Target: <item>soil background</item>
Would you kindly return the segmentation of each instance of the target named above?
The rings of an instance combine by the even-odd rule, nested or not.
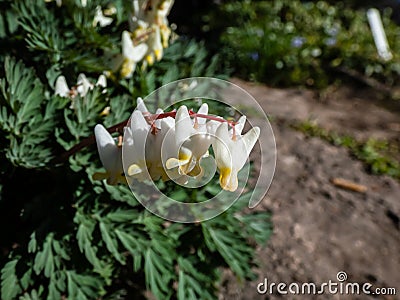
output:
[[[362,87],[349,87],[331,88],[322,94],[302,89],[276,89],[236,79],[231,80],[245,90],[256,99],[271,119],[277,147],[277,164],[273,181],[267,195],[256,209],[266,210],[272,213],[273,232],[266,246],[258,250],[258,280],[245,284],[238,282],[232,274],[226,273],[219,299],[400,299],[400,182],[390,177],[373,175],[368,172],[365,164],[353,157],[346,148],[334,146],[318,138],[310,138],[286,124],[311,120],[325,129],[352,136],[360,140],[375,139],[385,139],[400,145],[400,103],[393,100],[385,100],[378,93]],[[267,277],[268,282],[301,283],[312,282],[318,284],[330,281],[338,282],[336,276],[341,271],[347,274],[347,282],[371,283],[373,287],[396,287],[396,296],[338,295],[303,296],[281,295],[277,293],[261,295],[257,293],[257,285]],[[367,192],[361,193],[340,188],[332,183],[332,178],[341,178],[367,187]]]

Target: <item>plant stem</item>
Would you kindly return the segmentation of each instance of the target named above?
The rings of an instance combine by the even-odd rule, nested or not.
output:
[[[80,142],[67,151],[63,153],[58,157],[56,157],[53,161],[54,164],[58,164],[66,161],[69,157],[78,152],[84,148],[93,144],[96,142],[95,136],[91,135]],[[171,111],[173,112],[169,112],[158,114],[144,114],[146,121],[151,125],[153,125],[154,121],[160,119],[171,117],[176,118],[176,111]],[[234,129],[237,122],[233,121],[227,120],[221,117],[217,117],[209,115],[200,114],[194,113],[191,109],[188,114],[192,117],[197,117],[222,122],[227,122]],[[123,135],[123,129],[128,123],[130,119],[129,119],[114,125],[106,130],[111,134],[117,132]]]

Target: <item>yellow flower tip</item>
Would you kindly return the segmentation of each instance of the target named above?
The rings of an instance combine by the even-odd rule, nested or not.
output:
[[[98,181],[100,181],[106,179],[107,184],[112,185],[116,185],[120,183],[124,184],[128,184],[127,183],[125,176],[121,174],[116,174],[114,177],[112,173],[107,172],[103,173],[99,172],[97,172],[92,175],[92,179]]]
[[[120,73],[123,78],[127,78],[131,76],[131,75],[134,71],[135,64],[131,61],[129,59],[125,58],[122,64],[121,68]]]
[[[165,171],[163,168],[163,171],[161,175],[161,178],[163,182],[165,182],[171,180],[171,179]]]
[[[228,191],[235,192],[238,187],[238,183],[237,174],[236,174],[229,168],[221,168],[220,173],[220,184],[223,189]]]
[[[187,162],[191,159],[191,155],[190,154],[186,152],[180,151],[178,157],[180,161],[184,161]]]
[[[122,184],[127,184],[127,180],[126,180],[125,176],[121,175],[123,174],[119,174],[114,177],[111,177],[107,178],[107,184],[112,185],[117,185],[121,183]]]
[[[103,109],[103,110],[100,114],[100,116],[107,116],[109,115],[111,110],[110,106],[108,106]]]
[[[153,65],[154,63],[154,56],[152,54],[148,54],[150,55],[147,55],[145,59],[146,59],[146,60],[149,65]]]
[[[103,173],[99,172],[97,172],[92,175],[92,179],[97,181],[98,179],[99,181],[102,180],[109,178],[109,175],[111,175],[107,172]]]
[[[127,171],[127,175],[129,176],[133,176],[139,174],[143,171],[137,164],[132,164],[134,165],[130,165]]]
[[[157,61],[161,60],[162,56],[162,51],[161,49],[158,49],[154,50],[154,51]]]
[[[192,176],[190,177],[195,177],[197,178],[202,176],[204,172],[203,168],[200,166],[198,162],[197,161],[194,167],[187,175]]]
[[[166,161],[166,165],[165,165],[168,170],[178,167],[180,167],[188,163],[190,159],[190,156],[183,154],[179,154],[179,159],[175,158],[170,158]]]
[[[118,183],[124,184],[128,184],[127,180],[125,176],[121,174],[122,175],[120,175],[117,177]]]

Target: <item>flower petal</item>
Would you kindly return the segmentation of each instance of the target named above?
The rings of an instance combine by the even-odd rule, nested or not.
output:
[[[243,137],[243,141],[245,145],[247,154],[248,157],[250,153],[258,139],[260,135],[260,128],[258,127],[254,127],[246,133]]]
[[[107,87],[107,80],[105,75],[103,74],[101,74],[98,78],[97,83],[96,81],[96,86],[102,87],[105,88]]]
[[[245,125],[246,119],[246,115],[245,117],[244,115],[240,117],[236,125],[235,126],[235,134],[237,135],[241,135],[243,129]]]
[[[104,167],[110,176],[116,178],[123,173],[122,163],[122,155],[121,148],[116,145],[114,140],[107,130],[102,125],[98,124],[95,127],[95,136],[100,159]]]
[[[176,142],[178,146],[182,145],[186,140],[188,140],[193,132],[193,124],[188,111],[187,107],[183,105],[178,110],[176,114],[175,121],[176,138]]]
[[[138,97],[137,100],[137,104],[136,109],[142,112],[143,113],[147,113],[148,111],[148,110],[145,104],[144,103],[143,99],[140,97]]]
[[[166,162],[166,168],[168,169],[172,169],[174,168],[183,166],[189,163],[192,157],[192,153],[189,149],[182,147],[179,152],[178,158],[169,158]]]
[[[224,168],[220,169],[220,184],[223,189],[226,190],[233,192],[237,189],[238,185],[238,182],[237,173],[235,170],[228,168]]]
[[[204,115],[208,115],[208,105],[207,103],[203,103],[199,109],[197,113],[200,114]],[[204,118],[198,118],[198,123],[201,124],[205,124],[207,120]]]
[[[62,97],[69,97],[70,90],[67,84],[65,77],[61,75],[61,76],[58,77],[55,84],[55,95],[58,95]]]
[[[81,97],[85,97],[89,90],[93,89],[93,85],[90,82],[85,75],[86,74],[80,73],[82,74],[79,74],[77,82],[77,90],[78,92]]]
[[[136,46],[134,46],[130,33],[128,31],[124,31],[122,34],[122,52],[123,56],[136,63],[142,60],[148,49],[148,47],[146,44],[142,43]]]

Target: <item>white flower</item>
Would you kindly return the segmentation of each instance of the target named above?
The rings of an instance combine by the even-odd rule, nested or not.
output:
[[[146,54],[145,58],[148,64],[151,65],[153,64],[155,60],[160,61],[163,55],[163,47],[161,38],[160,29],[158,26],[153,26],[153,32],[150,34],[147,42],[148,46],[148,50]]]
[[[188,110],[186,106],[182,106],[176,111],[165,113],[159,108],[155,114],[151,114],[141,98],[137,98],[137,107],[124,130],[122,143],[117,145],[112,137],[101,125],[97,125],[95,129],[96,140],[101,160],[107,172],[103,174],[96,174],[93,178],[100,179],[106,178],[110,184],[124,182],[122,174],[126,174],[126,180],[130,186],[134,180],[140,181],[155,180],[161,179],[165,181],[172,179],[177,182],[183,184],[187,183],[190,176],[198,178],[204,174],[200,165],[201,159],[209,155],[208,149],[212,145],[216,163],[220,176],[220,185],[224,190],[235,191],[238,187],[238,173],[243,167],[260,134],[260,128],[254,127],[243,136],[241,134],[247,118],[243,115],[237,123],[225,120],[220,117],[208,115],[208,105],[204,103],[196,113]],[[123,145],[123,156],[121,152],[121,144]],[[231,129],[227,128],[229,123]]]
[[[167,16],[169,13],[174,1],[172,0],[157,0],[145,2],[146,1],[133,0],[133,15],[130,19],[130,27],[133,37],[139,41],[137,42],[143,42],[147,44],[148,48],[143,66],[144,68],[148,65],[152,65],[157,59],[157,61],[161,59],[163,54],[163,48],[168,47],[168,42],[171,34],[171,30],[168,24]]]
[[[199,118],[195,117],[194,121],[192,121],[186,106],[182,106],[177,110],[175,121],[176,141],[176,147],[180,150],[176,157],[172,157],[167,160],[166,165],[167,169],[172,169],[178,167],[180,174],[188,174],[192,176],[200,176],[202,172],[200,165],[201,158],[208,155],[208,150],[212,141],[211,136],[207,133],[206,118]],[[199,109],[198,114],[207,115],[208,113],[208,104],[203,104]]]
[[[107,179],[107,184],[114,185],[120,183],[127,183],[123,174],[122,161],[122,150],[121,145],[117,145],[115,141],[110,134],[102,125],[99,124],[95,126],[95,136],[100,159],[106,171],[105,173],[96,173],[92,176],[94,180],[100,180]]]
[[[99,23],[100,27],[104,27],[109,25],[113,22],[113,18],[104,16],[101,6],[97,6],[96,9],[95,16],[93,22],[93,27],[96,27]]]
[[[123,142],[127,150],[124,154],[124,160],[125,174],[140,181],[148,179],[146,157],[145,148],[146,150],[146,142],[150,127],[140,111],[136,110],[132,115],[130,122],[130,126],[126,127],[124,133],[124,138]]]
[[[233,135],[233,131],[229,132],[227,123],[223,123],[216,129],[216,137],[213,142],[212,145],[214,152],[216,163],[220,173],[220,185],[224,190],[235,191],[238,186],[238,181],[237,174],[243,167],[247,159],[259,136],[260,132],[259,127],[254,127],[243,136],[240,136],[244,123],[242,118],[242,125],[235,129],[236,132]]]
[[[62,97],[69,98],[74,98],[78,95],[81,97],[85,97],[89,91],[93,89],[94,85],[88,80],[84,73],[79,74],[76,86],[75,86],[70,89],[67,84],[65,77],[61,75],[57,79],[55,85],[55,95],[58,95]],[[97,82],[96,81],[96,86],[107,88],[107,83],[105,75],[100,75]]]
[[[98,78],[97,83],[96,81],[96,86],[102,87],[105,88],[107,87],[107,80],[105,75],[103,74],[101,74]]]
[[[94,86],[87,78],[85,74],[82,73],[78,75],[77,86],[76,84],[76,89],[78,93],[81,97],[85,97],[89,91],[93,89],[94,87]]]
[[[174,2],[173,0],[164,0],[159,6],[159,8],[157,12],[157,19],[156,24],[159,26],[160,30],[160,34],[162,39],[162,43],[164,48],[168,47],[168,41],[171,34],[171,30],[168,25],[168,22],[167,17],[169,13]]]
[[[165,180],[167,180],[166,171],[165,173],[161,159],[161,147],[166,134],[173,126],[174,122],[171,117],[165,118],[161,120],[155,120],[152,127],[145,118],[149,113],[142,99],[138,97],[137,104],[137,108],[132,115],[129,126],[125,128],[124,137],[124,162],[125,172],[129,177],[142,181],[149,179],[157,180],[161,177]],[[155,115],[163,113],[162,109],[158,109]]]
[[[123,60],[121,70],[121,76],[125,78],[130,78],[132,75],[136,67],[136,64],[142,60],[148,50],[148,46],[144,43],[140,43],[139,45],[135,46],[134,45],[130,34],[127,30],[122,33],[122,52]]]
[[[61,76],[58,77],[55,84],[55,95],[58,95],[66,98],[70,96],[70,90],[67,84],[65,77],[61,75]]]

